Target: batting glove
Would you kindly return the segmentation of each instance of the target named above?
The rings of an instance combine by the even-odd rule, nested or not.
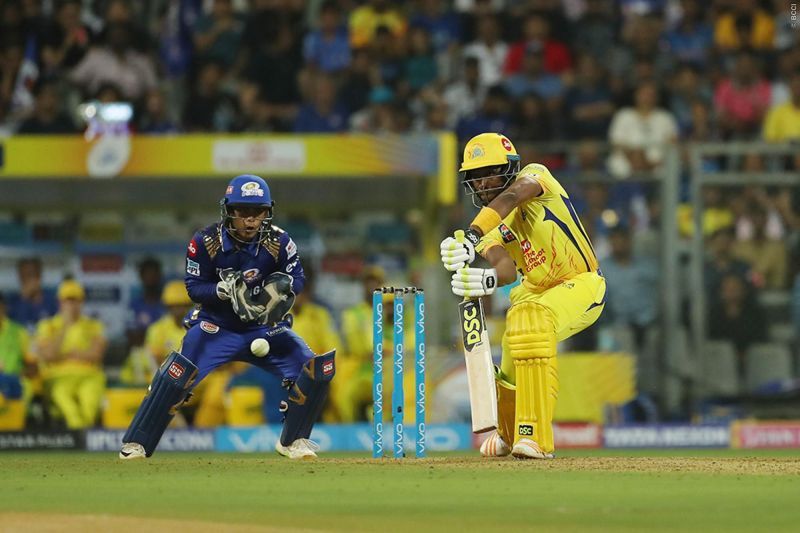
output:
[[[472,268],[468,267],[459,269],[453,273],[451,280],[452,291],[455,295],[469,298],[485,296],[492,294],[495,290],[497,286],[497,274],[495,269],[490,269]]]
[[[448,271],[455,271],[465,267],[473,262],[475,258],[475,246],[481,238],[474,230],[466,230],[464,239],[460,241],[453,237],[448,237],[441,242],[440,247],[441,259],[444,266]]]

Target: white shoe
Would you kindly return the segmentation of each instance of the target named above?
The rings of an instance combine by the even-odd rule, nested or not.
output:
[[[534,440],[526,438],[522,438],[512,447],[511,454],[518,459],[553,459],[555,454],[549,453],[545,453],[538,444]]]
[[[481,455],[485,457],[503,457],[507,456],[512,452],[508,445],[495,429],[481,445],[480,450]]]
[[[124,443],[119,453],[119,458],[127,460],[130,459],[135,459],[146,458],[146,453],[142,445],[138,443],[132,442],[130,443]]]
[[[315,452],[319,450],[319,445],[311,440],[302,438],[300,439],[296,439],[290,446],[283,446],[279,439],[276,443],[275,449],[280,454],[291,459],[312,459],[317,458],[317,454]]]

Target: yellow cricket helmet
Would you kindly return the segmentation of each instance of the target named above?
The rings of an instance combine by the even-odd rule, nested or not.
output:
[[[174,280],[166,284],[162,292],[162,303],[166,306],[191,306],[192,302],[189,296],[183,281]]]
[[[484,207],[501,192],[509,186],[519,171],[520,165],[520,157],[511,141],[502,134],[494,133],[482,133],[469,140],[465,146],[462,163],[459,169],[462,181],[475,206],[480,207],[476,201],[476,197]],[[497,177],[505,178],[503,184],[495,187],[482,187],[479,192],[475,186],[477,181]]]

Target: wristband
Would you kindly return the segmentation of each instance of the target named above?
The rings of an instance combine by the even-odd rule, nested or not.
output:
[[[502,219],[497,211],[490,207],[483,207],[477,215],[470,225],[478,227],[482,232],[484,236],[502,223]]]

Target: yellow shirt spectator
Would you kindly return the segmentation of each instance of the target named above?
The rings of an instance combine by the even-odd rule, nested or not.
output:
[[[775,27],[773,18],[762,10],[758,9],[753,12],[749,38],[745,43],[736,25],[736,16],[733,12],[722,15],[715,24],[714,39],[717,46],[725,51],[737,50],[744,48],[751,48],[759,50],[771,49],[774,47]]]
[[[64,417],[69,429],[81,429],[94,425],[105,388],[105,376],[102,369],[102,358],[107,345],[102,322],[81,314],[85,295],[83,287],[75,280],[67,280],[60,285],[58,291],[59,313],[52,318],[43,320],[37,325],[36,338],[38,353],[42,363],[45,385],[52,403]]]
[[[325,307],[307,300],[301,307],[296,306],[292,309],[293,321],[292,330],[305,340],[311,350],[316,354],[322,354],[334,349],[341,350],[341,340],[330,312]]]
[[[398,12],[389,8],[379,9],[372,5],[368,4],[354,10],[350,16],[349,21],[350,40],[352,48],[359,48],[370,44],[374,38],[377,28],[382,26],[388,28],[392,35],[396,37],[404,35],[406,28],[406,19]]]
[[[771,107],[768,112],[765,122],[763,135],[766,140],[772,142],[781,142],[793,140],[800,140],[800,105],[796,105],[790,101],[783,104]]]

